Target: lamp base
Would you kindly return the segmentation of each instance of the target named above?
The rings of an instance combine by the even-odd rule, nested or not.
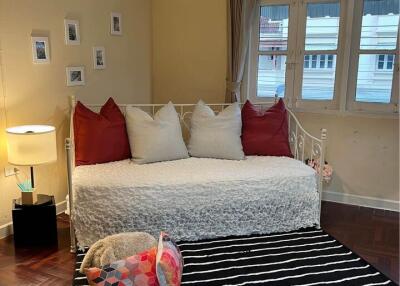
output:
[[[36,204],[37,200],[37,194],[34,190],[31,192],[21,192],[21,204],[24,205],[32,205]]]

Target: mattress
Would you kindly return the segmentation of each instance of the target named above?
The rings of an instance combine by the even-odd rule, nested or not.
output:
[[[317,177],[314,170],[301,162],[287,157],[250,156],[241,161],[201,158],[194,158],[140,165],[127,160],[102,164],[76,167],[73,173],[73,209],[72,218],[75,228],[78,245],[82,247],[91,245],[99,239],[111,234],[130,231],[146,231],[158,237],[159,231],[166,231],[177,240],[194,240],[232,235],[245,235],[257,233],[268,233],[286,231],[318,225],[319,221],[319,196],[317,190]]]

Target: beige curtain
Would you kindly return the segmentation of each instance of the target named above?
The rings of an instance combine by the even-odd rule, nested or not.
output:
[[[225,102],[232,102],[241,101],[240,91],[249,43],[249,37],[252,23],[255,12],[257,0],[227,0],[228,4],[228,63],[227,72],[226,95]]]

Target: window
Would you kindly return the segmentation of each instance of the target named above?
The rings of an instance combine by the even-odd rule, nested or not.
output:
[[[311,57],[311,64],[310,68],[304,67],[302,73],[302,84],[300,100],[332,100],[334,97],[335,77],[336,72],[334,62],[336,61],[338,45],[340,13],[340,6],[339,2],[319,3],[306,3],[305,52],[305,57]]]
[[[258,63],[257,82],[257,97],[273,97],[277,95],[280,97],[284,97],[285,89],[285,82],[286,62],[288,46],[289,5],[265,5],[260,7],[259,16],[259,24],[257,58]]]
[[[300,1],[284,0],[260,0],[257,14],[253,27],[249,52],[248,89],[249,96],[254,100],[260,100],[277,95],[284,98],[291,108],[299,110],[327,110],[375,112],[397,112],[399,72],[398,42],[399,22],[399,0],[304,0]]]
[[[320,69],[325,68],[325,55],[321,55],[319,56],[320,58],[319,63],[320,61],[320,66],[318,67],[322,68]]]
[[[316,70],[325,69],[332,69],[333,67],[333,56],[331,55],[327,55],[321,54],[323,55],[315,55],[309,56],[311,55],[305,55],[304,58],[304,69],[318,69]],[[311,65],[310,62],[310,58],[311,60]]]
[[[393,69],[394,63],[394,55],[388,54],[386,55],[378,55],[377,58],[378,59],[377,64],[377,70],[386,70],[390,71]]]
[[[353,52],[352,59],[353,67],[351,71],[350,76],[355,85],[352,86],[348,93],[353,95],[350,102],[352,109],[359,110],[392,110],[398,99],[394,92],[395,80],[398,79],[398,73],[394,68],[396,59],[397,41],[399,25],[399,1],[387,0],[365,0],[356,2],[355,7],[356,16],[353,31],[359,37],[353,37],[352,45],[356,47]]]
[[[333,55],[328,55],[328,59],[327,68],[333,68]]]
[[[267,97],[273,97],[277,95],[286,99],[289,104],[307,105],[311,102],[327,101],[323,105],[328,105],[333,102],[336,80],[336,70],[339,45],[340,1],[346,0],[308,0],[302,1],[280,0],[261,0],[252,33],[252,43],[250,47],[251,62],[249,72],[249,82],[248,86],[255,100],[262,100]],[[305,47],[298,53],[298,45]]]
[[[304,68],[310,68],[310,56],[308,55],[307,54],[304,58]]]
[[[315,69],[317,66],[317,55],[312,55],[311,57],[312,61],[311,64],[311,68]]]
[[[324,101],[324,105],[334,105],[338,51],[340,46],[339,40],[340,14],[340,2],[345,0],[306,0],[302,1],[280,0],[261,0],[252,34],[252,43],[250,47],[251,66],[249,70],[249,88],[255,100],[275,96],[284,97],[289,105],[295,105],[301,107],[317,102]],[[298,46],[303,47],[299,53]]]

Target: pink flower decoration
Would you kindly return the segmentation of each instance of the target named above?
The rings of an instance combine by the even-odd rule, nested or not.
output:
[[[329,183],[331,181],[333,172],[333,168],[326,162],[325,163],[322,170],[322,174],[323,180],[327,183]],[[320,174],[320,165],[319,160],[312,159],[308,159],[307,161],[306,159],[306,163],[318,173],[316,174]]]

